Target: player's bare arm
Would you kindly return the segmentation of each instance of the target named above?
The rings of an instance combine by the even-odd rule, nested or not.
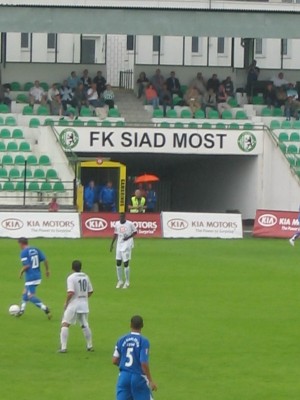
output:
[[[119,365],[120,359],[121,358],[113,356],[112,361],[113,364],[117,366]]]
[[[74,292],[70,291],[71,292],[67,292],[67,295],[66,300],[64,305],[64,309],[65,309],[67,308],[70,301],[74,295]]]
[[[141,363],[141,366],[143,371],[147,378],[149,382],[149,387],[152,389],[150,390],[156,391],[157,389],[157,385],[153,382],[150,371],[149,364],[147,363]]]
[[[137,233],[138,232],[133,232],[132,234],[123,238],[124,241],[126,241],[134,237]]]
[[[48,260],[44,260],[45,269],[46,273],[45,271],[46,277],[48,277],[50,276],[50,272]]]
[[[20,271],[19,278],[21,279],[25,271],[29,269],[31,267],[28,265],[24,266],[23,266]]]
[[[116,240],[118,236],[117,234],[114,234],[111,244],[110,249],[110,253],[113,249],[114,243]]]
[[[88,297],[92,296],[93,292],[94,291],[90,291],[89,293],[88,291]]]

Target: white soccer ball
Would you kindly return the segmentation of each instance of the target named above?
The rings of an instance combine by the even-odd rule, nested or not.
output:
[[[11,305],[9,308],[9,314],[13,316],[16,316],[20,311],[20,307],[17,305]]]

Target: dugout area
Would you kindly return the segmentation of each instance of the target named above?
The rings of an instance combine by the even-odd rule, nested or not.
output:
[[[134,178],[145,173],[155,174],[161,179],[153,184],[153,188],[156,190],[158,198],[157,211],[213,212],[213,213],[233,211],[241,211],[243,219],[251,219],[255,214],[257,198],[259,167],[259,156],[217,155],[191,155],[157,154],[136,154],[112,153],[104,155],[110,162],[119,163],[126,167],[126,208],[129,203],[130,197],[137,186],[134,182]],[[103,172],[95,165],[98,155],[93,157],[89,154],[89,158],[100,175],[105,174],[111,176],[114,172],[108,169]],[[81,172],[84,185],[88,180],[87,176],[91,173],[84,167]],[[117,179],[112,179],[115,186]]]

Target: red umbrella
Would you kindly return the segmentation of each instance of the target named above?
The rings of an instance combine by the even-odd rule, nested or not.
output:
[[[141,175],[135,178],[134,183],[147,183],[159,181],[159,178],[157,176],[150,174],[143,174],[145,175]]]

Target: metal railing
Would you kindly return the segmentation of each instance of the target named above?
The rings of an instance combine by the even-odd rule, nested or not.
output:
[[[133,78],[133,70],[126,70],[124,71],[120,71],[119,76],[119,88],[128,89],[126,90],[133,89],[134,85]]]

